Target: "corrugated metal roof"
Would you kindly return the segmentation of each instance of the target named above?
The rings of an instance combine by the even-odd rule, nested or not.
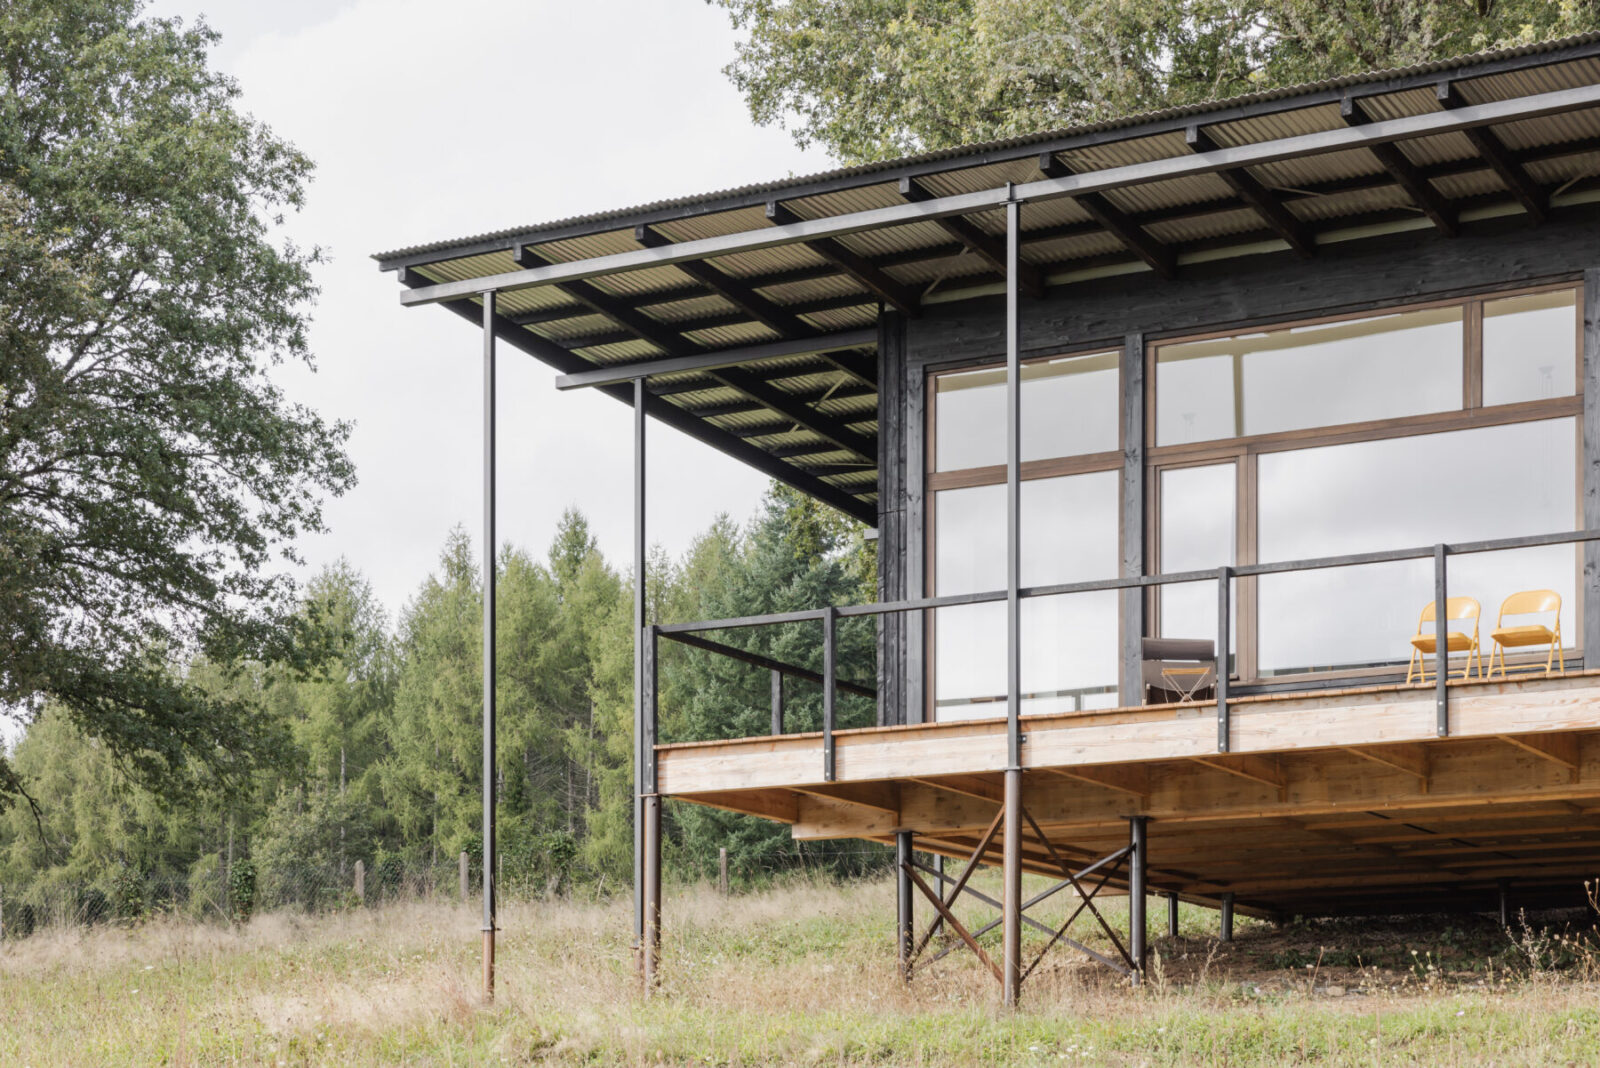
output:
[[[1330,90],[1352,88],[1408,77],[1460,69],[1513,57],[1545,55],[1600,41],[1600,31],[1561,39],[1443,59],[1401,68],[1364,72],[1316,82],[1281,87],[1225,99],[1163,109],[1011,138],[971,144],[812,174],[807,176],[752,184],[691,196],[666,199],[628,208],[608,210],[462,238],[415,245],[375,255],[379,260],[426,252],[445,251],[466,244],[499,239],[585,223],[607,223],[667,208],[691,206],[748,194],[781,192],[785,188],[843,178],[870,175],[913,164],[944,162],[1091,133],[1130,129],[1164,120],[1191,117]],[[1516,86],[1521,75],[1502,75],[1508,86]],[[1509,97],[1540,90],[1517,88],[1507,91]]]

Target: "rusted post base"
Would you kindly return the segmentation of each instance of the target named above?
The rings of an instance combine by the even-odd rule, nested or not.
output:
[[[661,902],[660,835],[661,799],[657,794],[644,799],[644,929],[641,949],[643,985],[646,995],[653,993],[658,985],[661,937]]]
[[[1023,813],[1021,793],[1021,769],[1013,768],[1005,771],[1004,790],[1003,866],[1002,915],[1003,919],[1002,1000],[1005,1007],[1014,1008],[1019,1004],[1022,979],[1021,942],[1022,916],[1021,883],[1021,848]]]
[[[491,929],[482,930],[482,972],[483,994],[485,1002],[493,1002],[495,993],[495,931]]]

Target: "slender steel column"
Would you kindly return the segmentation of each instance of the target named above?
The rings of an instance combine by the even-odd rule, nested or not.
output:
[[[482,636],[482,938],[483,942],[482,973],[484,999],[493,1000],[495,988],[496,868],[496,647],[496,337],[494,327],[496,297],[493,291],[485,291],[482,298],[483,320],[483,409],[484,431],[483,449]]]
[[[1021,789],[1021,769],[1012,768],[1005,771],[1004,786],[1003,864],[1002,914],[1003,924],[1002,999],[1007,1008],[1015,1008],[1019,1002],[1023,970],[1021,955],[1021,934],[1023,923],[1021,888],[1021,840],[1023,819]]]
[[[633,381],[634,477],[633,497],[634,515],[633,544],[634,552],[634,814],[634,945],[636,954],[641,954],[645,927],[646,848],[644,841],[645,771],[648,758],[646,747],[644,656],[645,596],[645,484],[646,480],[645,423],[645,380],[641,377]],[[644,968],[641,956],[639,966]]]
[[[1435,631],[1436,649],[1435,653],[1436,683],[1435,690],[1436,712],[1436,733],[1440,738],[1449,734],[1447,678],[1449,673],[1448,628],[1447,547],[1441,543],[1435,546]]]
[[[1171,891],[1166,895],[1168,908],[1168,931],[1169,937],[1177,937],[1179,933],[1179,899],[1177,893]]]
[[[770,674],[770,687],[771,735],[776,736],[784,734],[784,721],[785,717],[784,700],[784,681],[782,672],[775,669]]]
[[[659,795],[651,794],[644,799],[644,875],[643,888],[645,926],[643,934],[641,958],[644,987],[647,994],[653,992],[658,980],[660,959],[661,931],[660,827],[661,817],[661,801]]]
[[[1234,893],[1230,891],[1222,894],[1220,916],[1220,940],[1225,943],[1231,943],[1233,939],[1234,915]]]
[[[1147,957],[1147,886],[1146,882],[1147,836],[1146,831],[1147,817],[1137,816],[1129,818],[1130,828],[1129,889],[1129,955],[1135,963],[1133,978],[1134,986],[1142,983]]]
[[[1497,881],[1499,921],[1500,925],[1505,928],[1510,926],[1511,912],[1509,898],[1509,879],[1502,878]]]
[[[1020,200],[1009,199],[1006,209],[1007,230],[1006,291],[1006,413],[1005,426],[1007,467],[1006,530],[1007,599],[1006,603],[1007,667],[1008,769],[1021,769],[1020,695],[1021,689],[1020,586],[1021,531],[1020,526],[1020,397]]]
[[[896,834],[897,886],[897,916],[896,931],[897,953],[902,979],[909,980],[911,976],[910,963],[914,940],[913,885],[909,868],[913,858],[913,832],[901,831]]]

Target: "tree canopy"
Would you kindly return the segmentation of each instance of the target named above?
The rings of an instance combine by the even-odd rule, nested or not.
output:
[[[306,157],[237,109],[237,86],[207,67],[213,32],[172,19],[140,18],[140,0],[15,0],[0,7],[0,715],[26,720],[47,700],[145,783],[174,782],[196,764],[224,777],[247,770],[282,741],[249,700],[190,683],[184,667],[201,655],[218,665],[303,658],[310,619],[280,566],[298,535],[321,528],[320,501],[354,482],[344,446],[348,428],[289,401],[268,376],[278,362],[310,360],[306,333],[319,251],[295,247],[278,232],[285,212],[299,208],[312,165]],[[0,761],[0,805],[22,785],[12,769]]]
[[[801,145],[818,144],[846,163],[865,162],[1094,121],[1118,116],[1571,34],[1600,28],[1600,2],[1590,0],[1270,0],[707,0],[726,10],[743,36],[727,72],[761,125],[784,124]]]

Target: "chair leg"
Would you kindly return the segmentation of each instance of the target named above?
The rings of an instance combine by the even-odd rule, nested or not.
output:
[[[1408,662],[1408,673],[1406,683],[1409,686],[1412,682],[1415,674],[1417,659],[1419,654],[1417,649],[1413,646],[1413,652]]]

